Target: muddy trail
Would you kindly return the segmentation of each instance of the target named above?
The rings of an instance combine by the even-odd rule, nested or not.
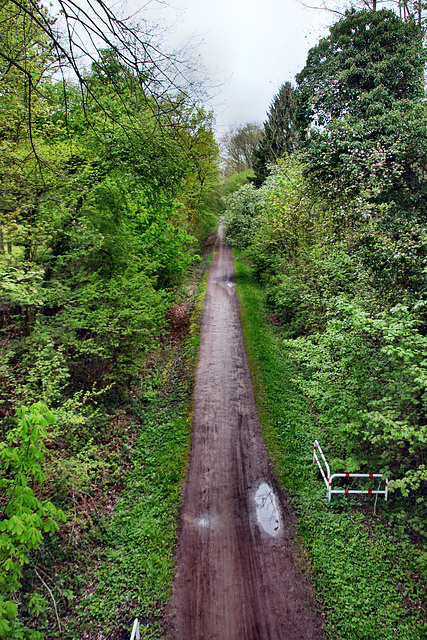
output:
[[[322,636],[320,617],[316,614],[312,590],[294,560],[292,537],[292,518],[286,498],[275,483],[268,455],[262,438],[244,346],[234,279],[233,259],[230,249],[222,244],[220,229],[211,266],[204,312],[202,334],[196,382],[191,454],[182,505],[177,561],[177,573],[168,619],[168,639],[180,640],[320,640]]]

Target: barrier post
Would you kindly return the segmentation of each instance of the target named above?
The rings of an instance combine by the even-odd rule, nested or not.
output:
[[[316,439],[314,443],[313,457],[313,461],[316,461],[325,483],[327,488],[328,496],[328,500],[331,500],[330,490],[331,491],[330,473],[330,469],[322,450],[318,441]],[[317,449],[325,465],[326,469],[326,476],[319,459],[317,455]]]
[[[130,640],[140,640],[140,631],[138,618],[136,618],[134,622],[131,636]]]

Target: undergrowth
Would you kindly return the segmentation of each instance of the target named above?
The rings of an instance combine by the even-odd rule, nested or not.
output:
[[[254,383],[257,403],[264,432],[278,479],[289,493],[298,517],[300,537],[309,556],[308,571],[317,588],[325,621],[325,635],[328,640],[421,640],[427,637],[426,572],[426,553],[420,537],[405,525],[410,517],[395,492],[386,504],[380,497],[376,504],[373,496],[333,497],[331,503],[327,502],[325,486],[312,456],[313,442],[317,438],[322,443],[326,437],[317,424],[315,411],[294,384],[298,374],[278,330],[270,320],[264,301],[264,293],[253,277],[251,267],[237,255],[235,260],[237,289],[241,307],[243,331]]]
[[[144,376],[143,383],[128,407],[127,414],[132,423],[129,432],[137,435],[122,454],[129,459],[124,477],[120,500],[111,506],[110,517],[93,513],[91,526],[81,537],[80,548],[74,551],[76,574],[66,580],[74,593],[74,601],[63,624],[68,630],[60,636],[68,639],[85,638],[92,640],[128,640],[134,618],[139,618],[142,639],[158,639],[163,637],[163,619],[172,588],[179,504],[190,441],[192,391],[200,336],[201,320],[208,273],[206,272],[196,292],[188,326],[184,338],[173,342],[165,349],[149,374]],[[63,557],[64,562],[69,567],[70,558]],[[52,631],[48,638],[57,636]]]
[[[162,373],[157,390],[146,404],[135,401],[134,414],[141,430],[133,451],[133,469],[127,479],[122,499],[116,508],[113,518],[103,526],[102,542],[105,547],[103,562],[99,571],[96,590],[87,597],[82,608],[82,618],[93,624],[98,619],[102,621],[103,629],[96,638],[122,637],[116,621],[120,620],[122,628],[130,630],[134,617],[140,618],[141,638],[153,639],[162,637],[162,617],[170,596],[174,572],[174,554],[176,543],[179,504],[190,441],[191,417],[191,400],[202,310],[207,281],[206,273],[193,310],[187,338],[161,368]]]

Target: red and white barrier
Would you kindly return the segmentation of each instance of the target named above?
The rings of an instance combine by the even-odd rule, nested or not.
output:
[[[335,478],[343,477],[348,478],[383,478],[383,474],[377,474],[339,473],[331,474],[329,465],[317,440],[315,440],[314,444],[313,461],[317,462],[319,468],[327,488],[328,499],[330,502],[332,494],[373,494],[384,495],[385,502],[387,501],[388,495],[388,479],[385,479],[385,490],[354,490],[332,489],[332,483]],[[318,451],[326,469],[326,475],[318,456],[316,452]]]

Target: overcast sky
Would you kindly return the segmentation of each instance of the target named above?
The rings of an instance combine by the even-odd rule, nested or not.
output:
[[[325,26],[329,18],[329,14],[307,10],[295,0],[172,0],[175,9],[163,8],[160,13],[171,23],[177,21],[174,28],[169,30],[167,37],[173,38],[175,42],[187,39],[195,35],[194,42],[201,42],[198,51],[214,82],[219,84],[216,97],[211,103],[216,115],[217,126],[220,131],[231,125],[257,121],[262,123],[273,97],[282,83],[286,81],[293,81],[296,73],[304,67],[308,50],[326,33]],[[133,0],[134,7],[139,0]]]
[[[207,105],[214,110],[218,133],[224,132],[228,127],[253,122],[263,123],[272,100],[281,85],[287,81],[294,82],[295,74],[304,67],[308,51],[320,38],[328,33],[327,25],[332,19],[329,12],[306,9],[298,0],[105,0],[106,4],[121,17],[133,16],[135,20],[146,20],[149,34],[163,32],[163,40],[159,49],[164,53],[171,49],[180,49],[190,39],[208,74],[209,84],[218,87],[212,92],[216,95]],[[75,5],[93,17],[93,12],[99,9],[97,3],[89,0],[74,0]],[[84,31],[80,29],[80,35],[83,46],[92,48]],[[51,0],[53,14],[57,14],[59,7],[57,0]],[[159,24],[159,28],[152,29],[153,22]],[[101,47],[106,45],[102,42],[96,43]],[[75,31],[79,35],[79,25]]]

